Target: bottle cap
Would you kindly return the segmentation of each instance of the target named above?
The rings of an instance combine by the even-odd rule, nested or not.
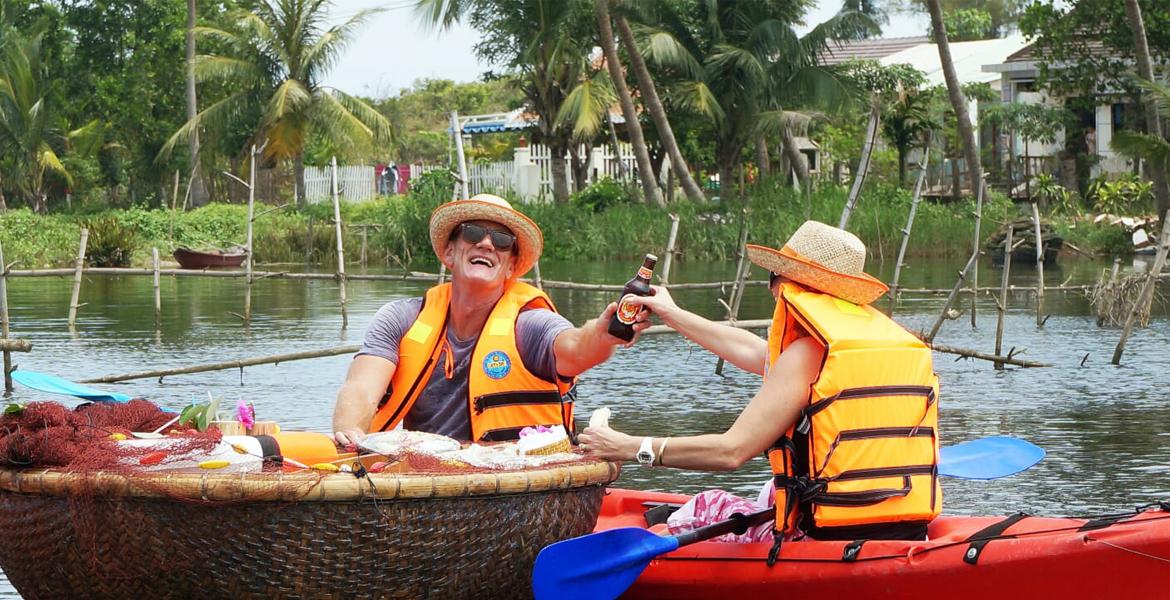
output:
[[[655,261],[659,260],[658,259],[657,256],[653,254],[647,253],[645,257]]]

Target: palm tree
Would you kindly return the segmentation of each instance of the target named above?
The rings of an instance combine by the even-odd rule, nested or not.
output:
[[[907,172],[907,156],[912,149],[923,146],[924,135],[933,130],[938,129],[938,125],[930,116],[930,94],[921,90],[903,90],[893,104],[888,107],[885,115],[881,122],[882,131],[886,138],[896,149],[898,156],[899,185],[905,188]]]
[[[595,0],[599,25],[600,43],[625,121],[627,131],[634,149],[644,193],[647,200],[652,199],[660,204],[664,203],[655,180],[653,169],[641,127],[617,52],[609,11],[610,0]],[[623,22],[619,16],[619,24]]]
[[[694,180],[682,155],[676,140],[664,107],[640,49],[636,45],[633,32],[625,16],[619,13],[617,19],[621,39],[627,51],[647,107],[658,132],[660,141],[666,150],[671,162],[671,168],[677,175],[685,194],[693,201],[703,200],[705,196]]]
[[[1136,0],[1125,0],[1127,18],[1135,38],[1135,57],[1137,64],[1139,77],[1150,83],[1155,80],[1141,8]],[[1150,167],[1150,176],[1154,185],[1156,208],[1161,222],[1165,223],[1170,205],[1170,186],[1168,182],[1167,167],[1164,162],[1155,161]],[[1145,105],[1147,135],[1151,138],[1163,139],[1162,124],[1159,117],[1159,108],[1167,98],[1157,92],[1166,88],[1160,86],[1156,87],[1147,84],[1143,86],[1148,95],[1144,103]]]
[[[186,64],[186,96],[187,120],[194,119],[198,113],[195,75],[194,71],[195,55],[196,4],[196,0],[187,0],[187,26],[185,38]],[[192,168],[191,196],[192,206],[201,206],[207,203],[207,195],[203,185],[203,179],[199,169]],[[198,158],[200,146],[198,131],[194,131],[188,142],[191,163],[194,167]]]
[[[488,63],[503,64],[516,72],[516,79],[530,109],[539,117],[535,138],[550,149],[554,199],[558,203],[568,203],[569,192],[564,159],[573,135],[572,120],[558,117],[572,91],[589,77],[590,67],[588,58],[596,22],[591,5],[580,0],[417,0],[416,13],[424,23],[445,28],[463,19],[485,36],[476,47],[477,55]]]
[[[680,75],[672,94],[682,107],[708,116],[714,124],[715,160],[726,196],[745,145],[754,142],[762,128],[780,131],[794,123],[791,115],[785,116],[783,99],[790,89],[812,90],[826,87],[825,78],[829,73],[816,67],[816,57],[827,48],[830,39],[846,39],[871,31],[874,25],[869,17],[848,7],[828,22],[801,37],[795,31],[807,8],[807,2],[772,0],[708,0],[679,6],[663,4],[652,14],[645,14],[650,41],[645,48],[645,55],[653,62]]]
[[[204,127],[227,131],[236,126],[254,127],[251,143],[264,147],[264,160],[278,162],[293,161],[298,203],[304,203],[304,146],[306,135],[313,130],[349,147],[371,147],[375,141],[390,140],[393,135],[387,119],[359,98],[321,84],[325,74],[336,62],[363,21],[378,10],[363,10],[339,25],[325,28],[326,13],[331,4],[330,0],[260,0],[253,11],[236,11],[233,15],[234,26],[230,29],[196,28],[196,34],[218,43],[226,51],[221,55],[201,55],[195,61],[195,76],[200,81],[220,80],[232,91],[228,96],[200,112],[180,128],[164,145],[159,157],[169,154],[175,144],[191,139]],[[258,123],[244,123],[249,115],[260,115]]]
[[[26,38],[15,35],[7,36],[0,51],[0,157],[4,158],[11,183],[34,211],[43,214],[47,212],[48,183],[54,175],[70,184],[71,176],[60,160],[60,154],[72,143],[92,145],[104,129],[95,121],[70,132],[59,117],[53,99],[60,80],[48,80],[48,70],[41,60],[42,35],[38,33]]]

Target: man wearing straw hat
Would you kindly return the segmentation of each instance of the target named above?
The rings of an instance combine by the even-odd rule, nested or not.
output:
[[[558,313],[542,290],[515,280],[533,267],[542,252],[543,238],[537,225],[497,196],[482,193],[468,200],[453,201],[437,208],[430,219],[430,237],[435,253],[451,273],[451,282],[430,288],[425,297],[389,302],[378,311],[339,391],[333,417],[334,439],[340,444],[355,443],[367,433],[390,430],[400,423],[407,429],[435,433],[466,441],[515,440],[523,427],[563,425],[569,434],[574,433],[573,410],[576,376],[607,359],[624,341],[609,335],[605,329],[617,305],[611,303],[600,316],[577,329]],[[650,324],[646,322],[636,327],[639,332]]]
[[[922,342],[868,304],[884,294],[887,286],[864,272],[865,248],[859,239],[843,230],[810,220],[801,226],[781,250],[748,244],[749,260],[770,272],[770,286],[777,303],[767,343],[744,339],[739,331],[712,323],[679,308],[665,295],[635,299],[661,315],[666,323],[733,363],[766,376],[762,386],[728,431],[720,434],[674,438],[633,437],[604,426],[587,428],[578,438],[586,452],[613,460],[639,460],[642,464],[699,470],[735,470],[755,455],[766,452],[774,474],[776,515],[774,558],[781,540],[805,535],[814,539],[924,539],[927,524],[941,511],[941,489],[938,482],[937,379],[933,372],[930,350]]]

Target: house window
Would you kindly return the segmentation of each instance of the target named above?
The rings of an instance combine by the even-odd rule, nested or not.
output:
[[[1113,131],[1117,131],[1125,129],[1133,129],[1132,123],[1130,127],[1126,127],[1126,116],[1125,105],[1121,103],[1115,103],[1111,105],[1111,119]]]

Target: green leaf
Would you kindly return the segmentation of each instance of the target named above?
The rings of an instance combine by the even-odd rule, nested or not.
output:
[[[26,403],[10,403],[6,408],[4,412],[5,415],[18,415],[22,413],[26,407]]]

